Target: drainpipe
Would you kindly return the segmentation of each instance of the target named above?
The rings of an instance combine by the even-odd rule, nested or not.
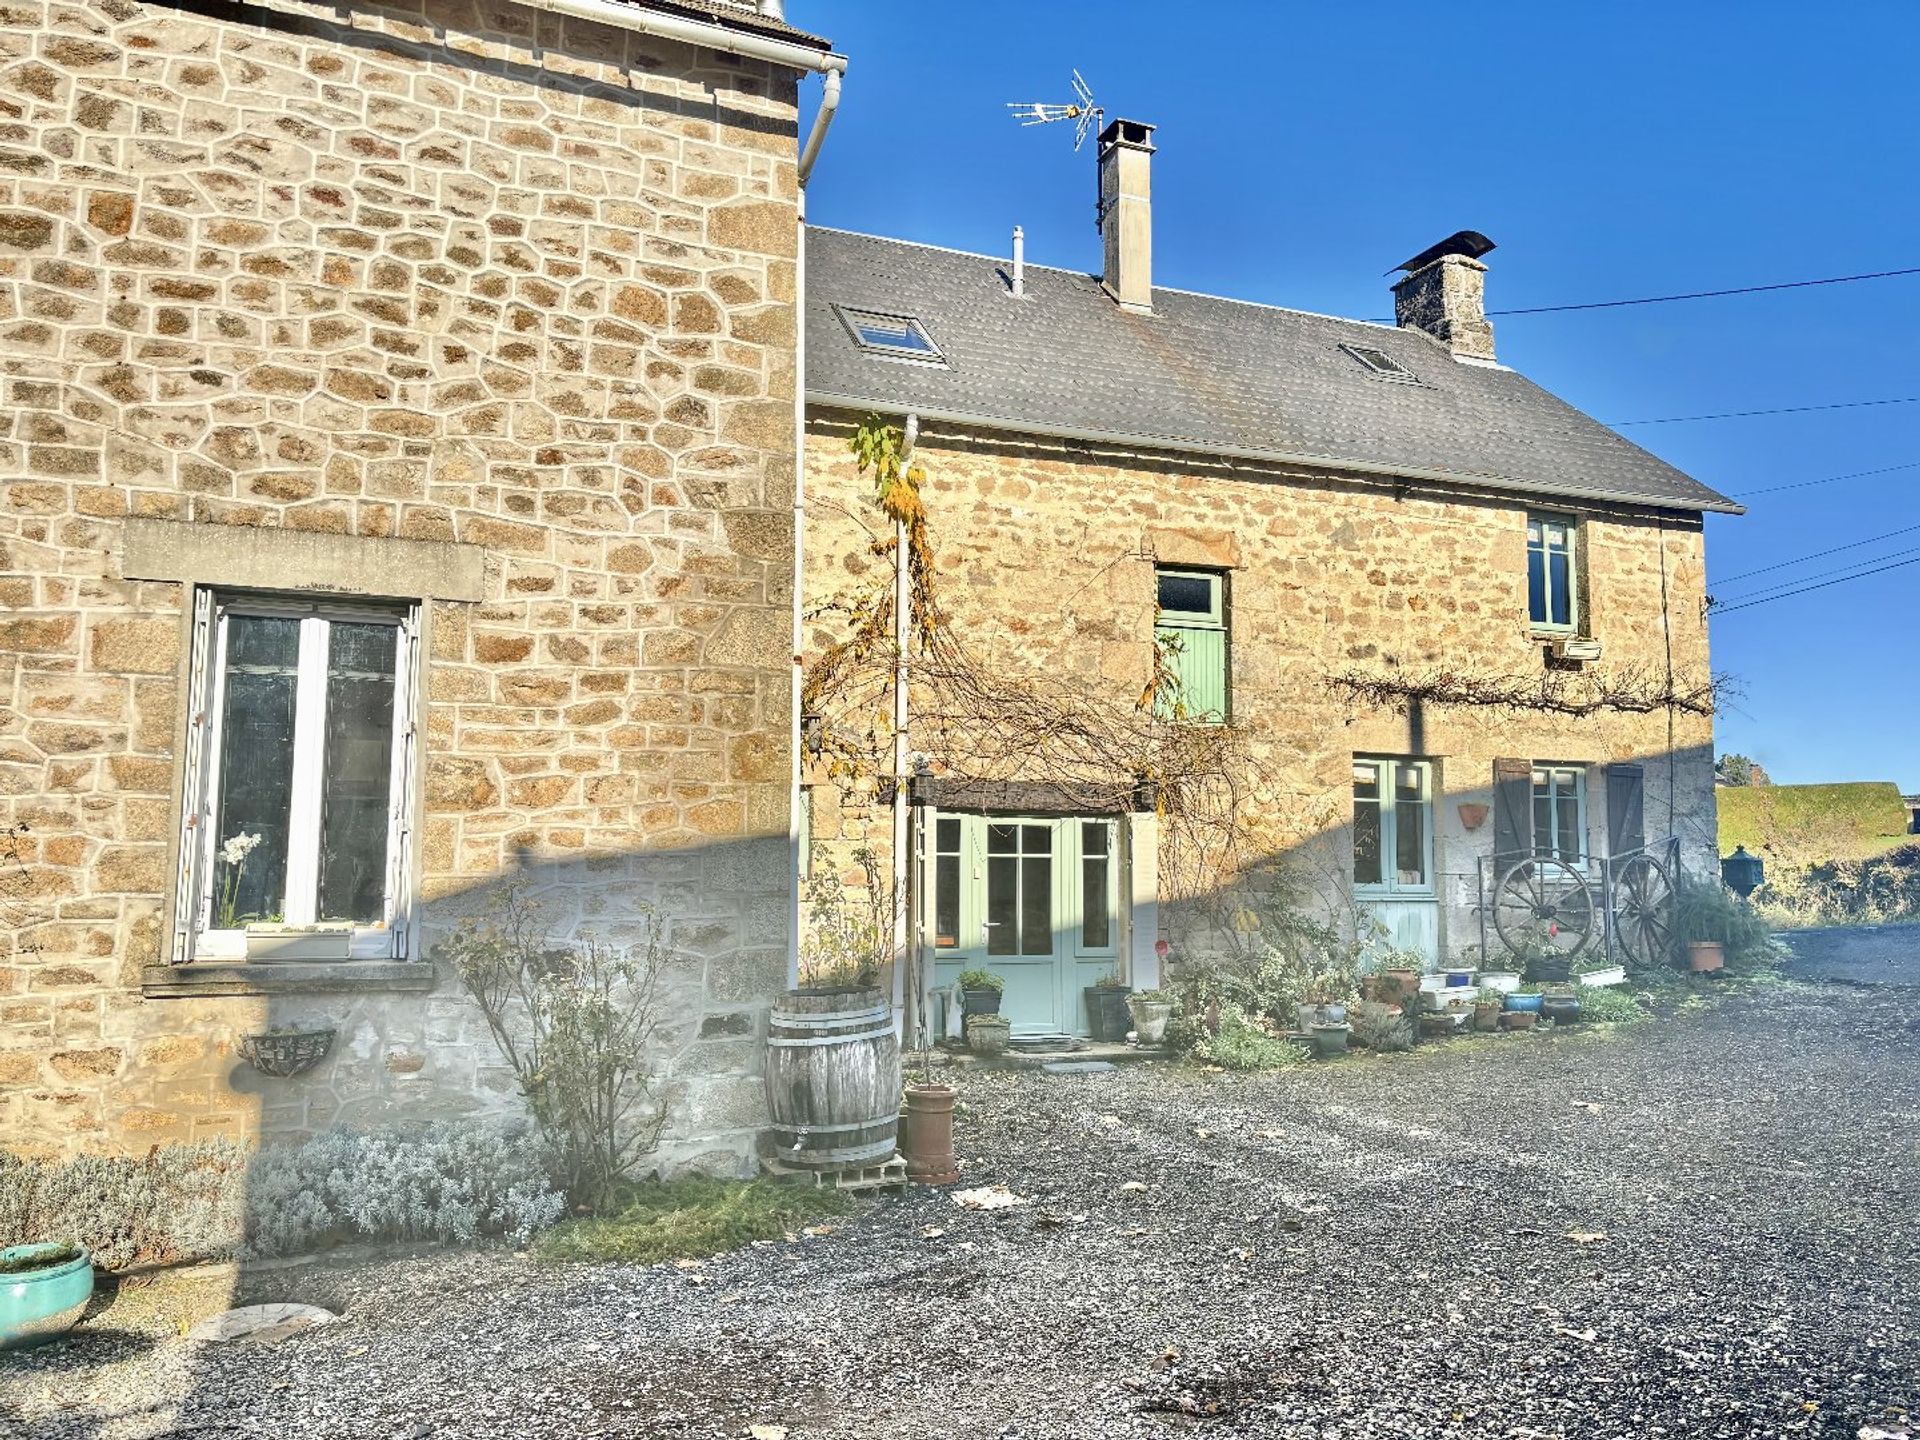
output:
[[[798,162],[794,296],[795,317],[794,471],[792,477],[792,522],[790,732],[788,963],[788,983],[798,984],[801,919],[801,878],[807,857],[800,854],[804,764],[802,703],[805,643],[804,597],[805,591],[806,418],[805,401],[807,276],[807,182],[840,102],[845,58],[832,56],[838,67],[824,69],[820,106]]]
[[[905,1034],[906,979],[909,963],[908,903],[910,866],[908,653],[911,640],[911,583],[906,522],[895,520],[895,551],[893,719],[894,736],[892,818],[892,945],[894,957],[894,1002]],[[918,415],[910,412],[904,419],[900,465],[903,475],[911,462],[919,431]]]

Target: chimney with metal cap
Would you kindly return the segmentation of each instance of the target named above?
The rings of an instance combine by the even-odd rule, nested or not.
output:
[[[1140,313],[1152,313],[1151,250],[1150,159],[1155,150],[1150,138],[1155,126],[1120,118],[1107,125],[1098,138],[1099,207],[1098,218],[1104,244],[1103,286],[1123,308]]]
[[[1491,361],[1495,358],[1493,327],[1486,317],[1484,290],[1486,267],[1479,258],[1495,247],[1493,242],[1479,232],[1459,231],[1395,268],[1408,272],[1393,287],[1396,323],[1402,328],[1418,329],[1447,345],[1457,358]]]

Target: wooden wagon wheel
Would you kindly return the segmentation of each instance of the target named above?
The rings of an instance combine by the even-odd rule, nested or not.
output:
[[[1671,961],[1675,890],[1666,868],[1649,854],[1639,854],[1625,861],[1614,874],[1612,894],[1614,937],[1628,963],[1639,967]]]
[[[1579,955],[1590,945],[1597,927],[1593,895],[1585,877],[1569,863],[1554,857],[1528,857],[1509,866],[1500,876],[1494,889],[1492,911],[1495,931],[1510,953],[1531,954],[1542,941],[1569,960]]]

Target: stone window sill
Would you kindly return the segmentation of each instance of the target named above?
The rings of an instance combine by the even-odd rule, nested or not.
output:
[[[146,965],[142,971],[142,994],[150,998],[382,992],[428,992],[435,987],[434,967],[428,963],[399,961],[338,961],[307,963],[191,963],[184,965]]]

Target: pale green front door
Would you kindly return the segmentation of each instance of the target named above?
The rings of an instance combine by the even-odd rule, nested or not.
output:
[[[1001,1009],[1016,1035],[1088,1033],[1081,989],[1115,970],[1119,951],[1117,824],[1111,818],[935,814],[932,823],[934,843],[932,930],[936,985],[949,986],[967,969],[989,968],[1005,981]]]

